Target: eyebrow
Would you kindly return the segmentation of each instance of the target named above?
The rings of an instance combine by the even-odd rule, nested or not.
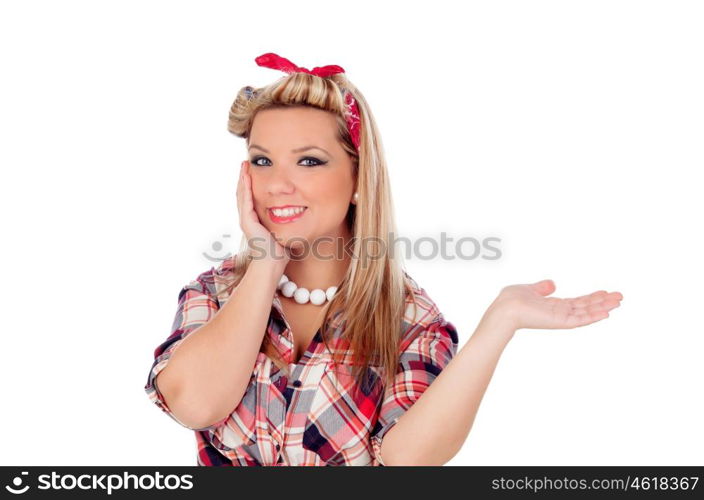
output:
[[[317,146],[309,145],[305,146],[291,150],[292,153],[297,153],[305,151],[312,149],[318,149],[322,151],[330,156],[333,156],[329,152],[322,148]],[[249,149],[255,148],[267,153],[271,153],[264,148],[260,146],[255,144],[250,144]]]

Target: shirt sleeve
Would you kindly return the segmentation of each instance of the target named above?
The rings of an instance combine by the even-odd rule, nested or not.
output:
[[[213,430],[228,419],[204,428],[196,428],[190,427],[178,420],[168,406],[156,383],[156,377],[167,365],[169,360],[173,353],[185,338],[196,329],[205,324],[215,315],[219,308],[218,303],[214,296],[214,286],[212,278],[213,269],[201,274],[194,280],[182,288],[179,293],[177,309],[170,334],[167,339],[154,350],[154,360],[149,374],[147,383],[144,388],[150,400],[179,424],[191,430],[200,431]]]
[[[371,442],[375,459],[381,466],[385,465],[381,457],[381,444],[386,433],[396,424],[399,419],[420,397],[440,373],[449,363],[457,352],[458,340],[457,332],[453,324],[446,320],[440,313],[436,318],[432,320],[414,340],[402,351],[398,368],[393,385],[386,389],[378,419],[371,435]]]

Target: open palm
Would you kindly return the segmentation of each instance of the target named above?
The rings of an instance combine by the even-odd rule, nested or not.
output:
[[[620,292],[608,292],[601,290],[585,295],[573,298],[567,298],[547,297],[555,291],[556,287],[552,280],[543,280],[536,283],[506,286],[495,300],[495,304],[500,305],[516,330],[521,328],[536,329],[568,329],[587,325],[609,317],[609,311],[620,306],[620,301],[624,298]]]

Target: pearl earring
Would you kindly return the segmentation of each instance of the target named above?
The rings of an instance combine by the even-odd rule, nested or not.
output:
[[[359,193],[357,192],[355,192],[353,198],[356,204],[358,201],[359,197]]]

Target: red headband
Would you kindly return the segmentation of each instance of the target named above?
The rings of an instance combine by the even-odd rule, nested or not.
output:
[[[311,70],[295,65],[289,60],[274,53],[266,53],[255,58],[255,62],[260,66],[283,71],[287,73],[302,72],[318,76],[323,78],[340,73],[344,73],[344,69],[337,65],[329,65],[321,67],[316,67]],[[360,121],[358,107],[355,99],[349,91],[345,91],[345,100],[348,110],[346,117],[347,126],[353,143],[358,152],[360,141],[359,137]]]

